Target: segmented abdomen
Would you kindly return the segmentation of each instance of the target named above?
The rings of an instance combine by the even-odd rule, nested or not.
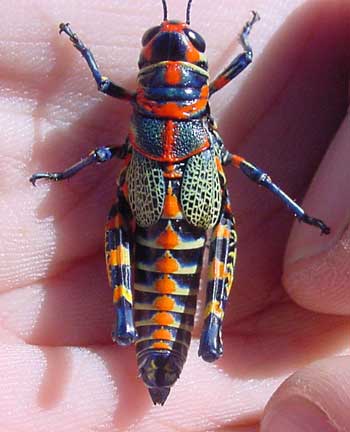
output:
[[[135,323],[138,334],[138,339],[136,343],[138,366],[143,379],[148,386],[153,398],[159,396],[159,404],[167,395],[171,386],[179,376],[186,358],[192,332],[202,262],[203,250],[205,239],[205,230],[192,226],[183,218],[178,199],[179,193],[177,182],[166,181],[167,190],[162,217],[155,225],[146,228],[136,227],[134,301]]]

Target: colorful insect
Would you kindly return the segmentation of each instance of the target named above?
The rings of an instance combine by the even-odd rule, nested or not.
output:
[[[93,151],[84,159],[62,172],[33,174],[30,180],[33,184],[39,179],[62,180],[72,177],[86,166],[119,158],[126,162],[119,177],[117,199],[110,212],[106,228],[105,248],[108,278],[112,289],[116,318],[113,334],[114,341],[121,345],[136,343],[136,349],[139,372],[155,404],[163,404],[182,370],[190,343],[206,237],[210,231],[209,269],[204,321],[198,354],[206,361],[213,362],[223,354],[223,346],[221,332],[225,308],[232,285],[236,251],[235,223],[230,204],[223,167],[230,165],[240,169],[250,179],[274,193],[294,214],[300,221],[318,227],[325,235],[331,231],[321,220],[309,216],[273,182],[266,173],[241,157],[230,153],[224,146],[210,113],[209,98],[226,85],[251,63],[253,54],[247,39],[254,24],[260,18],[255,11],[239,35],[243,51],[210,83],[209,78],[204,39],[190,27],[190,14],[192,0],[188,1],[186,22],[168,20],[166,0],[162,0],[165,15],[161,24],[148,30],[143,36],[139,63],[138,86],[136,92],[128,91],[101,74],[91,52],[72,30],[69,24],[60,24],[60,33],[65,32],[86,61],[101,92],[129,102],[134,107],[126,143],[119,147],[102,147]]]

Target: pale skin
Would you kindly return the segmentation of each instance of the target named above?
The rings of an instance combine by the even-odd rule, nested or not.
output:
[[[36,1],[2,5],[0,64],[1,203],[0,318],[0,425],[5,432],[72,431],[201,431],[268,432],[273,431],[350,430],[350,360],[348,347],[350,331],[350,173],[350,126],[346,112],[348,104],[350,5],[342,0],[310,2],[290,1],[285,5],[273,0],[240,2],[193,0],[192,27],[205,37],[213,76],[240,50],[234,39],[254,8],[262,16],[249,37],[256,57],[248,70],[212,98],[212,110],[228,149],[259,165],[310,213],[324,220],[332,229],[330,236],[321,236],[316,228],[299,224],[272,195],[253,184],[233,168],[227,170],[239,239],[237,272],[224,327],[224,358],[215,364],[207,364],[197,357],[201,307],[188,360],[181,376],[164,407],[154,407],[142,382],[138,379],[133,348],[122,348],[113,344],[109,335],[114,316],[104,268],[103,247],[103,226],[114,195],[119,166],[116,162],[88,169],[66,183],[54,184],[39,180],[36,190],[27,180],[33,172],[64,169],[98,146],[123,144],[130,113],[127,103],[98,94],[84,61],[65,36],[58,37],[58,23],[68,21],[93,52],[104,74],[126,87],[134,89],[141,35],[146,29],[161,22],[162,12],[160,0],[47,2]],[[186,1],[169,1],[169,17],[184,19]]]

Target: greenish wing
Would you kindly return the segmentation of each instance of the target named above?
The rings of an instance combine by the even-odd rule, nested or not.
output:
[[[159,219],[162,213],[165,197],[165,184],[162,171],[157,162],[146,158],[134,151],[126,174],[126,180],[128,187],[128,196],[130,207],[138,225],[142,227],[147,227],[156,223]]]
[[[184,215],[188,222],[198,227],[206,229],[212,227],[217,223],[221,210],[222,194],[219,175],[214,158],[214,154],[212,150],[207,150],[189,158],[187,162],[185,169],[181,187],[181,192],[180,196],[181,204]]]

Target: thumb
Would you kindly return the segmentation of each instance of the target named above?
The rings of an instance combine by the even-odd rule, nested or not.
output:
[[[267,405],[261,425],[261,432],[319,432],[350,431],[350,417],[349,413],[350,399],[350,363],[348,355],[320,361],[298,371],[286,380],[275,393]]]

